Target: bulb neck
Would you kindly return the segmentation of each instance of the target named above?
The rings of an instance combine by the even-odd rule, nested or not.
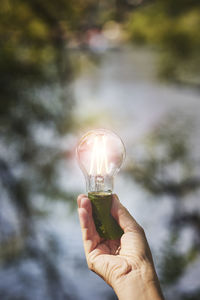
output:
[[[90,175],[86,178],[87,190],[89,192],[112,192],[113,188],[113,177],[111,176],[106,176],[97,175],[95,176]]]

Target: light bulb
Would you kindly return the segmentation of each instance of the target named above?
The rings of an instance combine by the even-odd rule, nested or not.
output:
[[[77,147],[77,156],[80,167],[85,177],[88,196],[92,203],[93,215],[96,227],[97,230],[101,237],[108,239],[114,239],[120,237],[123,233],[121,229],[110,214],[110,210],[112,202],[113,178],[119,171],[125,156],[125,148],[121,139],[114,133],[108,130],[102,129],[95,130],[92,130],[86,133],[81,139]]]

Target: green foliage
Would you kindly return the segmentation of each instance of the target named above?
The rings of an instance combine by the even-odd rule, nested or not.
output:
[[[68,45],[75,40],[80,42],[80,48],[84,42],[84,33],[89,29],[95,27],[101,27],[107,20],[112,19],[122,22],[132,7],[131,1],[122,1],[62,0],[56,1],[26,0],[2,0],[0,8],[0,87],[1,91],[0,110],[0,129],[1,133],[0,142],[0,182],[1,190],[0,203],[5,198],[16,213],[20,228],[17,233],[4,239],[3,230],[5,226],[12,226],[11,220],[6,215],[6,225],[1,222],[0,237],[0,261],[11,265],[14,261],[18,264],[23,257],[30,257],[38,261],[44,270],[44,275],[49,286],[51,297],[48,299],[68,299],[68,295],[64,293],[60,275],[55,262],[56,250],[56,240],[51,239],[49,245],[49,254],[40,249],[37,241],[34,222],[34,215],[45,218],[46,212],[38,210],[34,207],[33,202],[35,198],[39,197],[45,200],[59,200],[75,202],[72,194],[63,189],[59,184],[59,167],[68,158],[68,154],[60,146],[60,141],[74,126],[71,114],[73,107],[73,96],[70,89],[70,84],[77,70],[76,54],[71,54]],[[161,73],[169,78],[195,83],[199,77],[199,6],[198,1],[166,1],[153,1],[149,4],[138,9],[131,13],[127,26],[131,38],[134,42],[155,45],[163,51],[163,57]],[[199,187],[199,179],[193,173],[193,165],[188,155],[188,148],[185,142],[185,130],[181,129],[174,131],[162,125],[145,142],[144,147],[148,155],[137,161],[132,162],[128,171],[139,184],[155,195],[171,194],[176,199],[185,196]],[[166,261],[163,260],[163,277],[167,283],[178,278],[187,264],[187,258],[178,256],[174,248],[166,253]],[[199,234],[199,217],[190,214],[190,218],[183,218],[182,222],[195,225]],[[181,170],[178,180],[168,171],[177,163]],[[32,248],[28,243],[30,239],[34,240]],[[172,269],[177,262],[177,271]],[[168,264],[171,268],[166,272]],[[194,74],[198,75],[194,81]],[[52,260],[51,251],[54,255]]]
[[[160,267],[161,272],[160,275],[162,285],[166,285],[175,284],[176,282],[184,272],[186,265],[185,257],[179,253],[177,253],[174,249],[169,247],[169,245],[166,245],[166,249],[164,251],[163,249],[163,254],[162,261]]]
[[[183,196],[199,188],[200,184],[200,181],[198,177],[195,173],[195,161],[191,158],[188,143],[189,133],[192,127],[190,124],[186,125],[176,123],[176,116],[171,116],[164,121],[160,123],[158,127],[141,142],[141,144],[135,145],[136,153],[132,156],[136,158],[129,164],[128,172],[133,176],[135,180],[149,191],[155,195],[169,194],[174,197],[178,197]],[[143,157],[137,158],[137,153],[144,153]]]
[[[167,287],[171,285],[175,285],[185,272],[190,263],[199,258],[200,244],[199,235],[200,237],[200,216],[198,211],[191,212],[184,208],[182,200],[186,201],[190,201],[190,197],[195,191],[199,191],[200,185],[200,180],[199,175],[196,171],[196,166],[198,163],[198,158],[192,157],[192,152],[190,148],[190,133],[194,131],[193,121],[184,121],[184,116],[182,116],[181,121],[177,122],[178,118],[173,114],[161,123],[145,138],[133,146],[133,158],[129,165],[127,171],[140,186],[152,194],[154,199],[161,201],[162,196],[169,196],[173,202],[173,212],[169,222],[170,234],[171,238],[166,242],[160,251],[161,258],[160,261],[160,276],[163,286]],[[179,248],[180,234],[185,228],[189,228],[193,230],[194,237],[188,250],[182,253]]]
[[[171,238],[167,241],[166,241],[161,250],[162,254],[162,259],[159,266],[161,283],[163,286],[167,286],[176,284],[176,283],[184,273],[187,266],[198,258],[198,249],[196,249],[191,246],[191,248],[185,253],[183,253],[179,252],[177,245],[178,239],[178,234],[174,232],[174,233],[171,234]]]
[[[146,44],[154,47],[160,51],[160,76],[166,79],[190,84],[199,85],[200,79],[199,69],[200,65],[199,53],[200,49],[200,34],[199,30],[200,22],[200,4],[198,0],[190,1],[186,0],[182,1],[173,1],[155,0],[144,6],[130,14],[126,27],[129,32],[130,39],[135,43],[140,44]]]
[[[52,107],[52,99],[46,99],[45,95],[41,95],[41,89],[46,89],[52,91],[57,83],[62,94],[61,82],[59,78],[60,74],[60,68],[58,61],[63,50],[64,44],[56,45],[55,37],[52,34],[52,24],[40,18],[40,14],[36,12],[32,6],[34,2],[12,1],[2,1],[1,5],[0,32],[1,39],[0,58],[0,65],[1,75],[0,79],[1,91],[1,118],[0,125],[1,131],[5,134],[0,138],[4,148],[8,150],[1,155],[1,163],[2,167],[6,173],[7,178],[4,177],[4,183],[7,188],[8,192],[12,194],[12,199],[25,215],[29,211],[28,215],[30,216],[31,212],[29,197],[35,193],[45,193],[47,185],[51,185],[51,181],[56,167],[54,162],[58,159],[58,150],[51,146],[39,145],[33,135],[33,129],[37,127],[43,128],[47,128],[51,126],[57,136],[65,118],[69,118],[69,100],[61,97],[56,100],[56,104]],[[23,170],[16,175],[12,172],[15,168]],[[63,110],[63,116],[59,113]],[[67,70],[69,66],[65,66]],[[12,181],[12,189],[10,185]]]

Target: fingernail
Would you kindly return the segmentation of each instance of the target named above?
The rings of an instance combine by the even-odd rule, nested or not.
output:
[[[80,203],[80,207],[84,207],[84,203],[83,205],[84,201],[88,198],[85,196],[83,198],[82,196]]]

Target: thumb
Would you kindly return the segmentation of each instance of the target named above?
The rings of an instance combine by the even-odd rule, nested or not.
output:
[[[130,214],[128,211],[120,202],[117,195],[115,193],[112,198],[112,204],[111,213],[116,220],[117,222],[124,231],[125,233],[127,232],[131,232],[139,229],[140,228],[141,228],[139,224],[136,221]]]

